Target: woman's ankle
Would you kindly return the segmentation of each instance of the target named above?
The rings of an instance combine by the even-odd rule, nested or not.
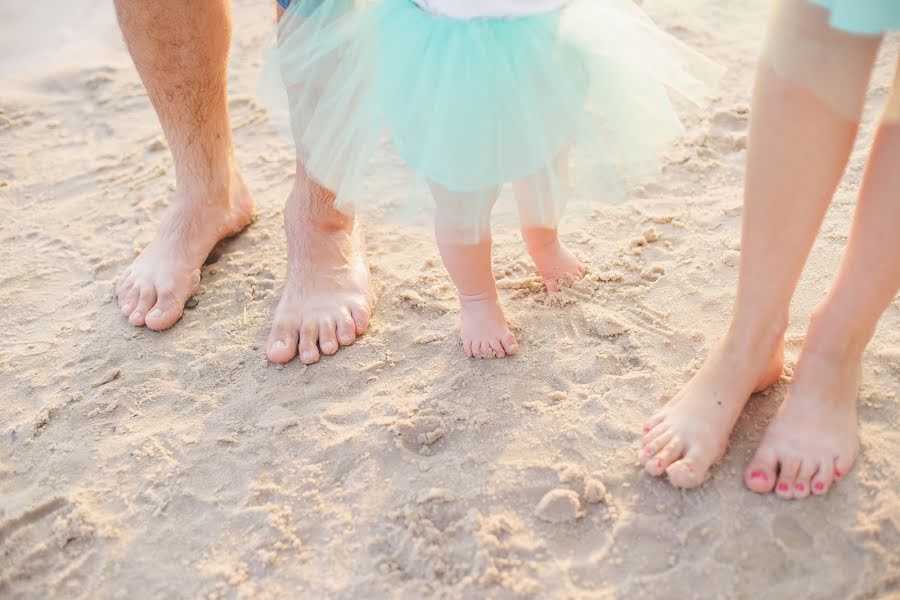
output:
[[[775,353],[783,345],[784,337],[788,323],[787,315],[778,315],[736,310],[726,335],[728,345],[743,352],[758,352],[769,356]]]
[[[827,301],[815,308],[811,316],[804,344],[805,350],[816,354],[829,356],[839,360],[850,359],[859,359],[862,355],[874,332],[874,326],[870,325],[868,315],[858,315]]]

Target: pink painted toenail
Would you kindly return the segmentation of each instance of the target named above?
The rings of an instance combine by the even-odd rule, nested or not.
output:
[[[802,483],[798,483],[796,484],[795,485],[795,489],[798,491],[804,491],[805,487]]]
[[[836,478],[838,478],[842,477],[843,474],[838,470],[836,470],[835,473]]]
[[[663,463],[664,462],[660,459],[657,459],[656,463],[658,467],[662,467]]]
[[[644,426],[643,431],[646,433],[650,431],[650,428],[646,426]]]
[[[778,485],[779,492],[780,491],[788,491],[789,489],[789,485],[785,483],[782,483]]]
[[[764,481],[768,481],[768,477],[766,473],[760,470],[756,470],[751,473],[750,479],[752,480],[756,479],[760,479]]]
[[[815,485],[815,489],[819,491],[823,490],[824,488],[825,487],[823,482],[817,482]]]

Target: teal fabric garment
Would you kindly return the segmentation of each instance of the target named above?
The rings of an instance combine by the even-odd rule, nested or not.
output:
[[[311,176],[336,193],[336,207],[356,211],[366,204],[360,189],[380,141],[386,137],[415,177],[460,199],[459,228],[467,227],[465,195],[471,194],[473,212],[488,189],[529,178],[539,198],[531,214],[522,217],[532,225],[555,226],[566,200],[566,184],[557,177],[556,160],[571,146],[597,160],[596,171],[628,183],[642,182],[658,173],[659,157],[684,130],[669,94],[673,92],[699,104],[721,69],[657,27],[631,0],[573,0],[564,9],[528,17],[457,20],[430,14],[408,0],[293,0],[279,25],[277,45],[270,61],[287,89],[288,112],[298,152]]]
[[[478,190],[527,176],[550,164],[578,127],[588,88],[588,57],[570,42],[560,38],[558,13],[515,19],[478,19],[463,21],[435,17],[413,6],[408,0],[385,3],[385,13],[380,20],[378,101],[398,152],[412,168],[451,191]]]
[[[814,3],[827,9],[831,12],[830,22],[833,27],[858,35],[878,35],[890,30],[900,29],[900,0],[810,0]]]

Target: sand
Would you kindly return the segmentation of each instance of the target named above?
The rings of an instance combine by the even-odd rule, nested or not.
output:
[[[239,161],[259,204],[259,218],[244,234],[221,245],[205,269],[195,303],[175,329],[161,334],[129,326],[116,309],[112,282],[150,238],[172,192],[173,168],[151,107],[118,37],[109,1],[73,0],[60,10],[7,2],[0,11],[0,325],[0,598],[420,598],[889,598],[900,591],[900,300],[891,304],[867,352],[860,410],[862,453],[853,471],[825,497],[790,503],[745,491],[741,471],[784,394],[810,312],[826,290],[846,241],[857,187],[898,47],[892,39],[881,56],[858,145],[798,290],[789,331],[787,375],[771,392],[753,398],[737,426],[727,455],[703,487],[687,493],[642,474],[634,450],[642,421],[687,380],[726,325],[736,281],[749,96],[766,6],[764,1],[700,0],[693,11],[664,17],[665,27],[729,68],[720,93],[703,116],[687,116],[688,135],[667,159],[665,176],[624,205],[597,204],[583,220],[567,223],[566,239],[591,268],[586,280],[550,302],[535,279],[514,230],[497,230],[496,271],[523,352],[515,359],[489,362],[465,359],[457,338],[457,308],[427,228],[400,229],[377,214],[392,203],[399,167],[387,163],[370,186],[376,214],[367,221],[370,257],[380,296],[371,331],[357,344],[314,366],[268,364],[262,351],[285,270],[282,208],[292,177],[292,151],[254,99],[262,46],[270,30],[272,8],[266,1],[237,1],[230,97]]]

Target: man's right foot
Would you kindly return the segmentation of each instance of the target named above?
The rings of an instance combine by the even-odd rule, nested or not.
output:
[[[267,344],[267,357],[274,363],[287,363],[298,355],[304,364],[317,363],[321,354],[332,355],[342,346],[351,344],[367,330],[374,302],[361,232],[354,225],[354,219],[333,209],[333,195],[310,180],[301,171],[285,206],[285,224],[288,252],[287,276],[282,297],[278,305]]]
[[[185,303],[195,291],[200,281],[200,269],[217,243],[243,230],[253,219],[254,205],[251,195],[239,174],[233,173],[230,183],[203,195],[176,194],[173,204],[167,209],[155,238],[116,281],[116,295],[121,312],[133,326],[145,326],[158,332],[170,328],[181,318]]]
[[[741,344],[729,333],[713,350],[701,368],[681,391],[650,419],[645,423],[640,455],[640,459],[648,473],[655,476],[666,474],[675,487],[690,488],[698,486],[704,482],[710,469],[724,454],[731,431],[751,394],[768,388],[781,378],[783,362],[783,340],[779,340],[775,348],[770,344]]]

